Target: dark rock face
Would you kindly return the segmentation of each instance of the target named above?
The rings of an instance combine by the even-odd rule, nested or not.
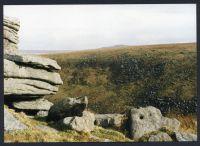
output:
[[[51,121],[57,121],[66,117],[70,117],[77,116],[81,117],[83,115],[83,111],[87,108],[88,103],[88,99],[85,95],[84,97],[68,98],[66,98],[56,103],[50,108],[49,113],[47,119],[47,120]]]

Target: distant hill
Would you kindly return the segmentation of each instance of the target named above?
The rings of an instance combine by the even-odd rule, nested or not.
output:
[[[124,48],[129,46],[127,45],[116,45],[112,46],[102,47],[100,48]]]
[[[64,53],[68,52],[72,52],[74,50],[19,50],[21,53],[26,54],[50,54],[59,53],[63,53],[64,51]]]

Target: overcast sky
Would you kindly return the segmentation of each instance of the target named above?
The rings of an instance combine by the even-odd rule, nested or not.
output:
[[[19,49],[28,50],[71,50],[90,49],[116,45],[136,45],[157,44],[168,43],[191,42],[196,42],[196,5],[192,4],[182,4],[160,5],[155,5],[23,5],[25,6],[19,5],[8,6],[4,5],[4,16],[11,16],[19,18],[21,25],[19,33],[20,40]]]

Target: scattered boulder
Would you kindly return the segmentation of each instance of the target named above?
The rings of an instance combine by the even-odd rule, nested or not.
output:
[[[197,141],[197,135],[189,133],[181,132],[175,132],[175,136],[177,141]]]
[[[88,111],[84,111],[82,117],[74,116],[76,117],[67,117],[60,121],[59,122],[62,129],[68,129],[75,130],[79,132],[90,132],[94,130],[94,124],[95,118],[94,114]]]
[[[105,128],[110,127],[121,127],[123,124],[124,118],[125,120],[125,115],[119,114],[95,114],[95,125],[97,125]]]
[[[154,135],[151,135],[148,140],[148,141],[153,142],[161,142],[168,141],[172,141],[172,139],[167,133],[163,132],[160,132]]]
[[[60,101],[54,104],[50,109],[48,115],[47,120],[57,121],[66,117],[70,117],[77,116],[81,117],[83,115],[83,111],[87,108],[88,102],[88,98],[85,96],[81,97],[71,98],[67,98],[67,97]]]
[[[53,104],[54,103],[52,103],[45,99],[41,98],[41,99],[32,100],[28,101],[19,101],[13,102],[13,107],[17,109],[26,110],[36,110],[41,111],[39,110],[44,110],[48,111]]]
[[[12,114],[5,108],[4,109],[4,131],[20,130],[23,130],[28,128],[27,126],[20,121]]]
[[[178,130],[180,125],[180,123],[178,120],[174,119],[164,118],[161,113],[160,110],[154,107],[150,106],[146,107],[134,108],[133,107],[130,111],[129,119],[130,123],[130,132],[131,138],[136,139],[137,139],[143,136],[144,134],[152,132],[157,130],[164,126],[168,128]],[[175,125],[170,125],[170,124],[174,124]]]

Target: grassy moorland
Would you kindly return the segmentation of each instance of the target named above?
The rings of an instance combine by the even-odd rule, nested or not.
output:
[[[57,95],[46,96],[50,101],[55,102],[67,96],[71,97],[87,95],[89,99],[89,109],[96,113],[124,113],[132,106],[142,106],[151,105],[158,108],[168,117],[175,117],[181,122],[180,131],[193,133],[197,133],[196,99],[197,95],[196,91],[197,85],[197,58],[196,43],[190,43],[186,44],[175,44],[161,45],[139,46],[132,46],[124,48],[99,49],[74,52],[43,55],[43,56],[55,59],[62,68],[60,74],[64,84],[60,86]],[[52,123],[48,123],[39,119],[33,119],[29,118],[23,113],[17,113],[10,109],[9,109],[21,122],[26,123],[29,128],[25,130],[13,132],[4,132],[4,140],[8,142],[81,142],[88,142],[103,141],[107,139],[114,141],[131,141],[128,137],[126,130],[122,130],[118,129],[119,131],[97,127],[95,129],[91,134],[81,133],[71,130],[55,132],[51,131],[46,131],[37,128],[38,125],[49,126],[56,129],[56,125]],[[144,141],[149,138],[147,134],[139,141]]]
[[[60,72],[64,84],[59,87],[59,92],[55,95],[46,97],[54,102],[67,96],[71,97],[87,95],[89,99],[89,108],[95,112],[100,113],[122,113],[132,106],[142,106],[151,105],[159,108],[164,113],[169,113],[192,114],[196,112],[196,99],[197,95],[196,91],[197,85],[196,86],[197,78],[197,58],[196,43],[187,43],[183,44],[150,45],[146,46],[131,46],[123,48],[98,49],[65,53],[42,55],[56,60],[62,69]]]

